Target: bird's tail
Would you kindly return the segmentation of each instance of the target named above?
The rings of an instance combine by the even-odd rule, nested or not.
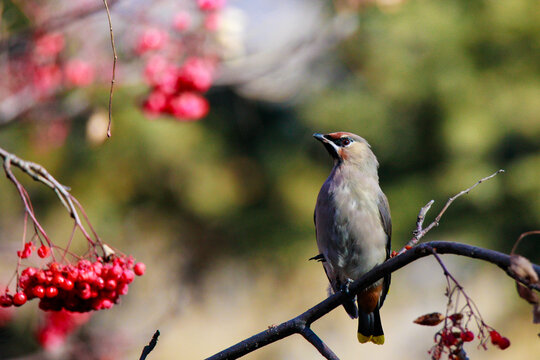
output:
[[[384,334],[383,330],[378,305],[373,312],[367,314],[360,310],[358,316],[359,321],[357,338],[358,337],[358,342],[362,343],[371,342],[375,344],[380,345],[384,344]]]
[[[356,319],[358,316],[359,311],[358,310],[356,305],[354,301],[354,299],[352,299],[352,300],[344,302],[343,305],[347,313],[352,319]]]

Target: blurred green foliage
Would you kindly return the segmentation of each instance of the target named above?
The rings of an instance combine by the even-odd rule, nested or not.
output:
[[[394,249],[408,241],[419,208],[432,198],[437,201],[428,220],[442,207],[447,198],[500,168],[508,171],[474,190],[470,195],[455,202],[430,238],[461,241],[509,251],[520,232],[540,228],[540,4],[534,0],[496,1],[409,1],[391,8],[368,7],[359,14],[361,26],[356,34],[340,45],[338,55],[345,66],[333,70],[334,83],[297,105],[274,105],[241,98],[230,89],[221,88],[211,91],[212,114],[198,123],[179,123],[166,119],[147,120],[138,109],[136,99],[142,89],[118,88],[114,100],[114,137],[98,147],[87,141],[86,124],[89,113],[72,120],[69,136],[62,147],[36,145],[36,125],[23,120],[0,131],[1,146],[22,157],[43,164],[59,181],[72,187],[72,193],[80,200],[101,236],[109,243],[145,259],[144,249],[154,245],[146,239],[157,239],[186,259],[179,265],[185,281],[196,283],[203,270],[223,257],[236,257],[255,264],[282,264],[268,268],[286,270],[300,260],[297,255],[308,246],[316,255],[312,214],[317,194],[332,165],[322,146],[311,138],[313,132],[351,131],[368,139],[380,161],[380,180],[391,204],[394,226]],[[60,237],[69,235],[70,222],[52,191],[21,176],[47,229]],[[13,186],[6,180],[0,182],[0,227],[7,228],[21,218],[21,205]],[[97,108],[106,108],[108,88],[88,91]],[[539,262],[538,249],[533,239],[522,244],[523,252]],[[3,236],[2,242],[17,241]]]
[[[22,158],[42,164],[79,199],[103,240],[147,263],[152,271],[179,279],[181,287],[198,284],[206,270],[226,259],[234,259],[282,276],[316,251],[312,216],[316,197],[333,164],[323,147],[311,137],[314,132],[350,131],[367,138],[380,162],[380,181],[389,199],[394,227],[393,248],[397,249],[410,239],[419,209],[431,199],[437,200],[426,221],[432,220],[448,198],[501,168],[507,171],[456,201],[426,239],[459,241],[509,252],[520,233],[540,228],[540,2],[533,0],[480,0],[470,1],[416,0],[389,7],[370,6],[359,12],[360,27],[335,53],[343,67],[327,69],[334,76],[330,86],[313,92],[299,104],[271,104],[242,98],[229,88],[217,88],[210,91],[211,111],[207,118],[195,123],[179,123],[168,118],[149,120],[137,108],[142,88],[117,87],[114,97],[113,137],[98,146],[88,140],[88,112],[70,120],[68,138],[59,146],[42,132],[43,126],[27,118],[0,129],[0,146]],[[53,191],[14,171],[29,192],[40,220],[56,243],[67,242],[72,223]],[[5,178],[0,181],[0,245],[14,262],[1,264],[5,270],[15,268],[14,252],[22,233],[22,205],[14,186]],[[106,111],[109,87],[87,89],[85,94],[99,111]],[[518,250],[539,264],[540,250],[537,238],[525,239]],[[16,351],[28,351],[25,344]]]

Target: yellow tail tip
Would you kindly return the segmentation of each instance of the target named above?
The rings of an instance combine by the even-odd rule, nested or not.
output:
[[[359,342],[363,344],[369,342],[371,342],[378,345],[383,345],[385,341],[384,336],[385,335],[375,336],[372,335],[368,336],[364,335],[360,333],[357,333],[357,337]]]
[[[367,343],[367,342],[371,341],[372,337],[373,336],[366,336],[360,333],[357,333],[357,337],[359,342],[363,344],[363,343]]]
[[[379,335],[381,336],[374,336],[371,338],[371,342],[378,345],[383,345],[385,341],[384,335]]]

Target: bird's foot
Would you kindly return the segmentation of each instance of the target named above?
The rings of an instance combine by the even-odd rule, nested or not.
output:
[[[350,293],[349,288],[350,284],[351,284],[355,281],[351,280],[353,279],[347,278],[346,283],[342,285],[341,290],[347,294],[349,294]]]

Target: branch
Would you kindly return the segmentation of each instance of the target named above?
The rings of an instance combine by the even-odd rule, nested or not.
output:
[[[449,207],[455,200],[463,195],[467,194],[473,189],[480,184],[486,181],[491,179],[500,173],[505,171],[501,169],[496,172],[490,175],[479,180],[474,184],[470,187],[458,193],[452,197],[448,199],[444,207],[436,217],[433,222],[429,224],[426,228],[423,228],[423,224],[427,213],[435,201],[433,200],[429,201],[424,207],[422,207],[417,218],[416,228],[413,232],[413,238],[399,251],[398,255],[403,253],[418,243],[420,239],[424,237],[431,229],[439,225],[440,220]]]
[[[143,349],[143,351],[139,360],[145,360],[147,356],[155,347],[157,343],[160,333],[159,329],[158,331],[157,329],[148,345],[146,345]]]
[[[305,327],[301,332],[301,335],[317,349],[326,359],[335,360],[340,360],[333,352],[309,327]]]
[[[56,15],[56,14],[38,24],[32,25],[26,28],[18,33],[4,39],[0,43],[0,53],[4,52],[14,45],[27,40],[33,33],[40,32],[47,32],[56,31],[74,23],[75,21],[87,18],[102,10],[101,5],[88,5]],[[117,4],[120,0],[109,0],[109,7],[111,8]]]
[[[78,227],[84,236],[94,247],[97,242],[105,253],[105,251],[97,234],[93,231],[96,241],[93,241],[91,237],[86,230],[80,219],[75,203],[82,212],[82,208],[75,198],[69,192],[69,187],[62,185],[43,167],[36,163],[24,160],[0,147],[0,158],[3,159],[4,170],[8,179],[12,181],[17,188],[24,204],[26,213],[30,216],[33,222],[39,231],[44,237],[51,247],[51,243],[44,230],[36,218],[30,202],[29,196],[24,188],[16,178],[10,169],[12,165],[17,167],[35,180],[44,184],[54,190],[58,198],[66,208],[73,219],[76,227]]]
[[[111,137],[112,112],[112,101],[114,90],[115,78],[117,58],[116,47],[115,48],[114,36],[111,17],[107,0],[103,0],[106,11],[109,27],[110,37],[113,54],[113,62],[111,82],[109,97],[108,112],[108,118],[109,118],[107,130],[107,137]]]
[[[508,269],[510,265],[510,256],[496,251],[460,243],[439,241],[433,241],[420,244],[408,251],[396,256],[377,266],[349,286],[349,294],[342,292],[334,294],[305,312],[290,320],[261,332],[230,347],[206,359],[208,360],[227,359],[236,359],[259,348],[294,334],[301,334],[310,333],[304,328],[308,328],[311,324],[348,300],[351,294],[355,294],[369,286],[385,276],[421,258],[432,255],[434,251],[438,254],[453,254],[481,260],[497,265],[513,278]],[[535,272],[540,275],[540,266],[535,264],[533,266]],[[524,280],[519,279],[520,282],[525,284]]]

